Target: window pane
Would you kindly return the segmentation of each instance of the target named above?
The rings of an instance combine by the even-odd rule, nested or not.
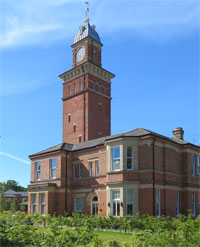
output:
[[[115,147],[117,148],[113,148],[112,151],[112,159],[120,158],[120,147]]]
[[[134,199],[133,196],[133,189],[128,189],[127,192],[127,203],[132,203]]]
[[[76,211],[83,211],[84,209],[84,197],[77,197],[76,200]]]
[[[120,160],[113,160],[113,165],[112,170],[115,171],[116,170],[120,170]]]
[[[44,215],[45,213],[45,205],[41,205],[41,214]]]
[[[120,199],[120,191],[112,191],[112,198],[113,200]]]
[[[32,194],[32,203],[36,203],[36,194]]]
[[[120,216],[120,203],[121,202],[117,201],[117,216]]]
[[[132,158],[127,158],[127,169],[133,169],[132,162]]]
[[[52,159],[51,162],[51,168],[56,168],[56,159]]]
[[[33,205],[32,208],[32,213],[36,212],[36,205]]]
[[[51,175],[52,178],[55,178],[56,176],[56,169],[53,169]]]
[[[128,204],[127,207],[127,216],[133,216],[133,204]]]
[[[45,194],[43,193],[41,194],[40,195],[40,203],[45,203]]]
[[[132,157],[132,147],[127,147],[127,157]]]

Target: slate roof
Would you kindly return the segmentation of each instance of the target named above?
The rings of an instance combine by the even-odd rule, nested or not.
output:
[[[8,190],[4,192],[3,193],[4,196],[14,197],[18,194],[21,194],[22,197],[28,197],[28,192],[20,191],[22,192],[17,192],[13,190]]]
[[[129,137],[133,137],[131,138],[137,137],[135,138],[139,137],[151,135],[176,143],[182,145],[190,144],[197,147],[199,147],[193,144],[192,144],[180,139],[176,138],[170,138],[159,134],[142,128],[139,128],[131,131],[113,135],[111,136],[103,137],[92,140],[91,140],[87,142],[76,144],[62,143],[44,150],[36,153],[29,156],[30,158],[37,155],[49,153],[57,151],[68,151],[70,152],[77,151],[94,147],[103,145],[108,141],[120,138]]]

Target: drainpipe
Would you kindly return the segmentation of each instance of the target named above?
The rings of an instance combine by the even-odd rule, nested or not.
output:
[[[68,212],[68,208],[67,201],[68,198],[67,193],[68,187],[67,180],[68,182],[67,175],[67,164],[68,152],[66,152],[66,175],[65,173],[66,181],[66,186],[65,184],[66,189],[66,193],[64,194],[66,194],[65,201],[65,211]]]
[[[153,177],[153,215],[154,217],[156,213],[155,212],[155,137],[154,137],[152,145],[152,163]]]

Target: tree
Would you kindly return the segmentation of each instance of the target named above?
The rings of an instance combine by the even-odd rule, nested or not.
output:
[[[0,192],[4,192],[11,189],[12,190],[17,191],[15,192],[22,191],[28,191],[26,190],[28,189],[21,186],[17,184],[19,183],[14,180],[7,180],[7,182],[6,182],[1,183],[0,181]]]
[[[19,209],[19,205],[17,200],[18,199],[14,198],[11,204],[11,211],[15,212]]]
[[[10,205],[8,201],[4,198],[2,194],[0,192],[0,210],[7,211],[10,209]]]

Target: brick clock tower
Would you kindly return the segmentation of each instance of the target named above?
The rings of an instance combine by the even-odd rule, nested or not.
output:
[[[110,135],[111,129],[111,80],[115,75],[102,68],[101,59],[101,51],[102,45],[98,34],[95,29],[95,25],[89,25],[88,8],[85,15],[84,25],[79,27],[79,31],[75,37],[72,47],[73,51],[73,60],[72,69],[60,75],[63,80],[63,142],[74,144],[84,142],[101,137]]]

